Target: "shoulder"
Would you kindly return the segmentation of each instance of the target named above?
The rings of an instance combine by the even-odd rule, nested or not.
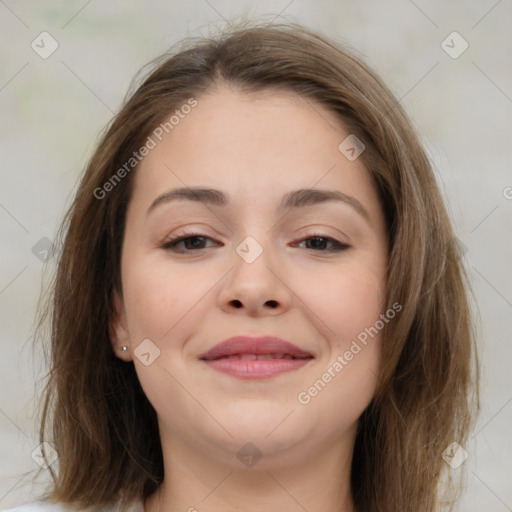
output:
[[[7,509],[2,509],[2,512],[68,512],[72,509],[67,508],[66,505],[46,502],[37,501],[39,502],[34,502],[17,506],[13,508]]]
[[[60,503],[37,501],[21,505],[8,509],[0,509],[0,512],[78,512],[65,504]],[[144,512],[142,502],[134,502],[125,512]],[[101,512],[118,512],[120,511],[119,507],[114,505],[101,508]]]

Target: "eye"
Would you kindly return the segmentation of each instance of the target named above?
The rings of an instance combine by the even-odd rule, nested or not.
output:
[[[295,245],[300,244],[307,242],[311,242],[310,247],[306,247],[307,249],[311,249],[316,251],[320,250],[320,252],[340,252],[345,250],[349,248],[350,246],[330,237],[324,236],[321,234],[314,234],[309,237],[302,240]],[[330,248],[325,247],[328,243],[332,244]]]
[[[206,249],[205,242],[209,240],[213,242],[215,247],[221,245],[209,237],[196,233],[188,233],[169,238],[163,243],[161,247],[166,250],[177,252],[192,252]],[[320,252],[340,252],[349,248],[350,246],[330,237],[324,236],[321,234],[313,234],[313,235],[295,243],[296,246],[304,243],[311,242],[304,248]],[[331,247],[326,247],[327,244],[331,244]],[[181,243],[185,244],[180,248]]]
[[[177,252],[187,252],[204,249],[204,242],[208,240],[214,241],[210,238],[199,234],[187,233],[189,234],[180,235],[167,239],[167,241],[162,244],[162,248],[167,250],[171,250]],[[183,241],[185,250],[178,248],[178,247]]]

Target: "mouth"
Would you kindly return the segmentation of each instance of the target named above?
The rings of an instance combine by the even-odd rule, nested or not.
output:
[[[289,354],[280,353],[278,354],[263,354],[245,353],[243,354],[235,354],[223,356],[218,357],[213,359],[205,358],[204,360],[210,361],[215,360],[225,359],[230,360],[262,360],[285,359],[309,359],[313,356],[306,356],[296,357]]]
[[[251,379],[266,378],[301,368],[315,358],[313,355],[284,340],[272,337],[261,337],[257,338],[245,337],[235,337],[224,341],[200,356],[199,359],[205,362],[210,368],[235,377],[245,379]]]

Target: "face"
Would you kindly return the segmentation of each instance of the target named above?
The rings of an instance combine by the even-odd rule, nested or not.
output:
[[[123,294],[113,297],[118,314],[111,325],[114,350],[119,357],[134,364],[140,383],[157,413],[162,441],[190,448],[232,464],[240,448],[250,441],[263,455],[259,465],[272,464],[276,460],[293,462],[353,441],[356,422],[375,392],[380,361],[380,328],[383,322],[388,244],[383,214],[370,176],[361,159],[349,159],[337,148],[349,134],[330,110],[289,93],[267,91],[256,96],[222,88],[197,98],[198,103],[147,155],[136,170],[132,200],[128,206],[121,262]],[[214,346],[232,336],[278,336],[311,356],[300,363],[283,363],[288,371],[249,378],[220,371],[200,357]],[[161,196],[178,189],[216,189],[226,201],[209,201],[211,194],[196,200],[182,196],[165,200]],[[337,193],[338,199],[323,200],[318,191]],[[126,356],[119,348],[128,345]],[[302,195],[290,195],[301,188]]]

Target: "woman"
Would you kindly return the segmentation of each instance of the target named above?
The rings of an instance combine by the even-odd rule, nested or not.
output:
[[[478,406],[478,375],[465,272],[458,256],[453,231],[427,157],[399,103],[371,70],[337,43],[300,25],[250,25],[233,28],[211,39],[192,40],[178,52],[162,57],[113,120],[89,162],[74,201],[61,227],[62,248],[51,302],[39,321],[52,317],[51,370],[43,402],[41,438],[59,457],[51,466],[52,486],[40,502],[12,510],[122,509],[150,512],[169,510],[293,510],[354,512],[433,511],[457,498],[453,457],[460,459]]]

